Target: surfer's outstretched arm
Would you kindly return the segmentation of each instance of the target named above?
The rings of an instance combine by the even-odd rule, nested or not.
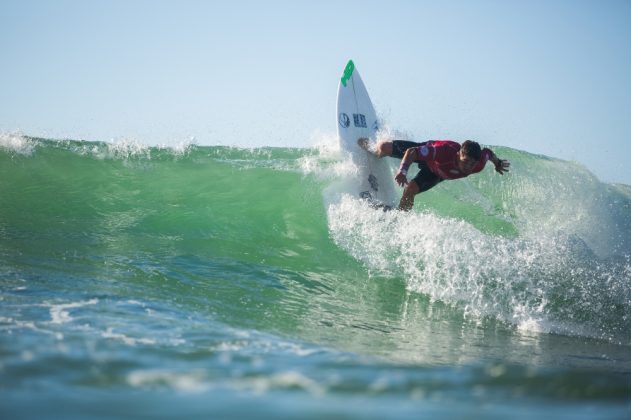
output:
[[[399,170],[395,177],[395,180],[400,186],[404,186],[408,183],[407,178],[407,172],[409,167],[417,158],[418,153],[416,146],[411,148],[407,149],[402,159]]]
[[[495,164],[495,169],[499,174],[503,175],[504,173],[509,171],[510,164],[511,163],[507,160],[500,159],[496,157],[496,160],[492,162]]]
[[[489,160],[494,164],[496,172],[497,172],[503,176],[504,172],[508,172],[509,171],[510,163],[508,160],[499,159],[492,150],[486,148],[483,150],[488,151],[489,155]]]

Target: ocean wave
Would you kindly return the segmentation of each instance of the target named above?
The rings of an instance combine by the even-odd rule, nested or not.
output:
[[[270,282],[291,290],[293,278],[331,294],[331,285],[312,279],[335,278],[349,263],[338,255],[339,250],[365,265],[370,274],[403,280],[409,291],[455,306],[470,319],[495,318],[520,330],[590,336],[630,345],[631,317],[631,194],[628,186],[603,184],[582,166],[510,149],[497,149],[513,163],[512,173],[500,177],[489,169],[467,179],[443,183],[418,197],[415,212],[376,212],[348,195],[356,169],[340,153],[332,136],[323,136],[321,144],[311,149],[215,147],[186,144],[174,148],[150,147],[126,140],[110,143],[33,139],[19,135],[0,135],[0,255],[30,255],[33,261],[59,258],[60,252],[77,254],[98,273],[104,268],[95,264],[99,255],[108,255],[141,278],[167,276],[153,259],[182,255],[202,255],[221,266],[223,259],[243,262],[255,272],[272,273]],[[71,321],[70,305],[51,308],[51,319],[60,325]],[[104,331],[112,339],[131,342],[114,330]],[[139,254],[143,256],[137,264],[125,263]],[[294,291],[298,300],[308,298]]]

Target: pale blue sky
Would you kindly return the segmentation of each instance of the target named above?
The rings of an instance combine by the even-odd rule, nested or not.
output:
[[[631,184],[631,165],[627,163],[631,140],[631,1],[598,0],[458,1],[96,1],[0,1],[0,132],[17,131],[33,136],[95,140],[129,139],[148,144],[175,144],[195,137],[197,144],[255,146],[311,146],[323,135],[336,133],[335,105],[337,84],[347,59],[354,59],[378,111],[392,128],[404,131],[420,141],[432,138],[475,139],[484,144],[501,145],[583,163],[602,180]]]

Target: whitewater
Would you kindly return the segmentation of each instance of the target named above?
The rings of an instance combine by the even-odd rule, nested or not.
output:
[[[132,141],[100,142],[44,139],[0,133],[0,415],[5,418],[150,416],[312,418],[326,416],[358,418],[485,417],[627,418],[631,413],[631,186],[601,182],[581,164],[502,147],[492,147],[499,157],[511,160],[511,172],[501,177],[490,168],[463,180],[445,182],[418,197],[413,212],[377,211],[348,193],[357,171],[339,150],[334,136],[325,136],[314,148],[246,148],[184,144],[173,147],[147,146]],[[399,162],[389,159],[393,172]]]

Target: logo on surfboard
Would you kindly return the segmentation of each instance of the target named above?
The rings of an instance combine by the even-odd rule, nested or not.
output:
[[[353,114],[354,126],[357,127],[363,128],[367,128],[367,126],[366,119],[364,114]]]
[[[378,191],[378,181],[376,177],[371,173],[368,178],[369,183],[371,187],[374,191]]]
[[[338,121],[341,127],[346,128],[348,128],[350,124],[350,120],[349,116],[345,113],[340,113],[338,117]]]

